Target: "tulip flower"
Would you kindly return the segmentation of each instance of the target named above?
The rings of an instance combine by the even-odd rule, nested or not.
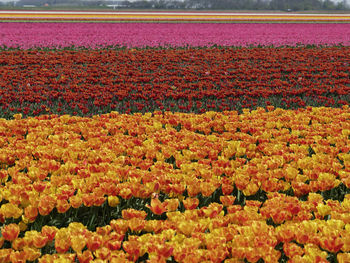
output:
[[[16,238],[16,239],[12,241],[12,248],[19,251],[19,250],[23,250],[23,249],[26,245],[26,240],[22,238]]]
[[[12,251],[10,257],[10,261],[13,263],[19,263],[26,262],[27,258],[28,259],[26,251]]]
[[[109,250],[113,251],[114,250],[119,250],[121,247],[122,242],[118,240],[110,240],[106,242],[106,246]]]
[[[57,202],[56,206],[57,210],[59,213],[63,213],[67,212],[70,208],[71,205],[66,201],[68,200],[57,200]]]
[[[85,236],[81,235],[78,234],[71,237],[71,246],[73,250],[77,253],[80,253],[85,246],[87,242]]]
[[[166,213],[166,208],[167,204],[165,202],[163,203],[157,198],[151,200],[151,204],[150,207],[147,203],[146,207],[150,209],[152,212],[153,213],[157,215],[162,215],[165,211]]]
[[[119,198],[116,196],[108,196],[108,205],[112,207],[114,207],[118,206],[119,202]]]
[[[58,230],[56,227],[50,226],[43,226],[41,232],[42,235],[47,237],[49,241],[52,241],[55,237],[56,234]]]
[[[179,200],[177,199],[167,199],[166,201],[165,199],[166,207],[168,212],[175,211],[178,209],[179,204]]]
[[[338,253],[337,256],[337,261],[340,263],[345,263],[350,261],[350,253]]]
[[[198,205],[199,204],[199,200],[196,198],[185,198],[187,199],[183,200],[183,204],[186,209],[189,210],[195,209]]]
[[[10,225],[6,225],[1,228],[1,233],[4,239],[8,241],[12,241],[16,239],[18,236],[20,232],[20,229],[18,225],[16,224],[8,224]]]
[[[145,220],[138,218],[133,218],[129,220],[128,221],[129,227],[131,231],[139,232],[140,231],[144,229],[145,224]]]
[[[22,215],[23,211],[22,209],[12,203],[5,203],[7,204],[3,204],[0,208],[0,214],[1,214],[6,218],[18,218]]]
[[[28,261],[34,261],[40,257],[41,255],[41,253],[39,249],[27,247],[23,247],[25,248],[23,249],[26,255]]]
[[[69,199],[69,201],[72,207],[74,208],[78,208],[82,205],[83,201],[81,197],[76,195],[72,196]]]
[[[55,241],[55,248],[58,253],[66,253],[69,249],[71,244],[69,239],[65,238],[56,238]]]
[[[94,252],[95,257],[102,260],[108,260],[111,254],[111,252],[108,248],[104,247],[103,247],[101,248],[100,248],[95,251]]]
[[[50,213],[54,208],[56,204],[56,200],[51,196],[47,195],[45,195],[41,197],[38,205],[38,208],[40,215],[44,216],[50,214]]]
[[[141,245],[136,241],[124,241],[123,244],[123,249],[128,253],[130,261],[131,260],[135,260],[140,256],[141,250]]]
[[[24,214],[27,220],[28,218],[29,222],[31,222],[35,221],[36,218],[38,214],[38,210],[37,208],[30,205],[24,209]]]
[[[38,233],[32,237],[33,243],[33,244],[36,248],[40,248],[44,247],[47,243],[48,241],[48,237],[39,233]]]
[[[122,215],[123,219],[128,220],[134,218],[145,219],[147,215],[148,214],[144,211],[140,211],[133,209],[126,209],[122,211]]]
[[[87,239],[87,247],[90,251],[94,251],[99,248],[102,244],[102,237],[99,235],[93,233],[93,234],[90,235]]]
[[[321,241],[321,247],[331,252],[332,253],[337,253],[342,247],[344,243],[341,239],[341,238],[334,236],[330,236],[332,237],[324,237]]]
[[[284,243],[283,248],[283,250],[287,257],[291,258],[297,256],[297,255],[302,256],[304,253],[303,249],[301,247],[294,243]]]
[[[86,249],[83,253],[79,252],[77,253],[77,257],[79,261],[79,262],[84,263],[88,263],[92,261],[94,257],[91,251],[87,250]]]

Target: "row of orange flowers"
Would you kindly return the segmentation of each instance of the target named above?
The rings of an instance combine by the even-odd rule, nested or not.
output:
[[[276,247],[281,243],[283,252],[293,262],[310,262],[318,256],[319,262],[326,262],[327,252],[336,253],[339,262],[349,261],[350,243],[348,235],[350,220],[350,179],[350,109],[346,106],[337,109],[325,108],[310,108],[296,110],[268,109],[246,110],[241,114],[234,112],[208,112],[203,115],[162,112],[128,115],[115,112],[91,118],[64,116],[42,116],[25,119],[18,115],[12,120],[0,119],[0,181],[0,218],[5,226],[1,229],[3,246],[0,257],[5,262],[20,262],[21,258],[42,258],[40,262],[50,262],[56,257],[78,257],[81,263],[85,258],[108,259],[124,257],[132,261],[147,254],[151,262],[161,262],[170,257],[179,262],[201,262],[205,261],[220,262],[224,259],[258,261],[261,257],[266,262],[276,262],[282,255]],[[57,213],[62,215],[81,207],[99,207],[107,204],[110,210],[121,208],[120,201],[138,197],[147,201],[143,210],[122,210],[122,218],[111,221],[109,226],[93,231],[83,230],[79,240],[68,238],[80,236],[68,232],[78,225],[57,229],[45,226],[37,233],[30,230],[37,219]],[[41,240],[42,247],[51,246],[58,254],[42,255],[38,246]],[[324,193],[336,190],[338,200],[329,200]],[[51,243],[45,239],[45,229],[52,229]],[[96,239],[99,244],[96,249],[89,243]],[[211,201],[205,205],[199,203],[202,198]],[[162,216],[150,221],[149,215]],[[240,194],[249,199],[242,203]],[[125,259],[112,259],[119,263]],[[220,194],[217,201],[213,196]]]
[[[224,215],[222,210],[223,206],[215,203],[207,207],[200,209],[188,210],[183,213],[178,212],[167,212],[168,219],[163,221],[155,220],[145,220],[146,212],[130,209],[124,210],[122,219],[112,220],[110,224],[103,227],[99,227],[93,232],[88,230],[80,223],[72,223],[66,228],[57,229],[56,227],[44,226],[41,231],[27,231],[23,237],[18,237],[21,228],[16,224],[11,224],[2,228],[1,244],[4,240],[11,242],[11,249],[0,249],[0,256],[1,262],[25,262],[22,260],[33,260],[37,259],[41,262],[51,262],[58,258],[65,258],[67,262],[73,262],[76,256],[80,262],[90,262],[95,258],[95,262],[102,262],[106,260],[113,262],[123,262],[134,261],[148,253],[150,262],[163,262],[171,256],[178,262],[221,262],[225,259],[229,262],[239,262],[245,258],[250,262],[257,262],[261,257],[266,262],[278,262],[282,252],[293,262],[327,262],[328,252],[337,253],[338,262],[347,262],[350,258],[350,239],[348,233],[350,224],[338,219],[303,221],[291,221],[275,228],[262,220],[257,211],[258,207],[253,203],[248,203],[246,207]],[[58,254],[42,255],[40,250],[46,246],[54,247]],[[237,222],[239,217],[247,218],[244,223]],[[209,210],[220,212],[214,215]],[[347,201],[348,207],[350,199],[348,195]],[[281,244],[281,251],[276,249]],[[129,233],[127,241],[124,237]]]
[[[183,213],[178,212],[167,212],[168,220],[145,220],[146,215],[144,211],[130,209],[123,211],[123,218],[111,221],[109,225],[102,227],[97,227],[95,231],[89,231],[82,223],[72,223],[68,226],[60,229],[49,226],[44,226],[41,231],[27,231],[23,236],[19,238],[20,228],[17,224],[10,224],[2,228],[1,245],[5,242],[11,242],[11,248],[0,250],[0,262],[21,262],[39,260],[39,262],[74,262],[76,256],[80,262],[103,262],[107,260],[111,262],[125,262],[134,261],[148,253],[149,262],[162,262],[171,257],[178,262],[223,262],[242,262],[244,258],[251,262],[257,262],[260,258],[267,262],[278,262],[282,252],[291,260],[287,262],[327,262],[328,253],[336,253],[338,262],[350,262],[350,239],[348,233],[350,229],[350,224],[337,219],[304,221],[299,222],[291,221],[275,228],[262,220],[257,212],[258,208],[255,204],[250,203],[243,209],[224,215],[221,205],[214,203],[208,207],[198,210],[188,210]],[[40,250],[46,247],[53,247],[58,253],[42,255]],[[248,219],[243,223],[237,223],[237,217],[244,217]],[[209,209],[220,212],[214,216],[207,213]],[[58,258],[66,260],[53,261]],[[350,201],[349,197],[345,200]]]

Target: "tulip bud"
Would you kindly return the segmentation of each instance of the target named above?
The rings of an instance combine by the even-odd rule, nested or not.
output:
[[[119,198],[116,196],[108,196],[108,205],[111,207],[117,207],[119,203]]]

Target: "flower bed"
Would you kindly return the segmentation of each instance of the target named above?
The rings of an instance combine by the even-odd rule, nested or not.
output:
[[[277,262],[281,258],[294,262],[329,262],[325,259],[348,263],[350,247],[349,231],[350,217],[350,176],[350,111],[348,106],[336,109],[321,107],[295,110],[269,109],[246,110],[241,114],[234,112],[195,114],[159,112],[129,115],[114,112],[91,118],[64,116],[45,116],[23,119],[17,114],[14,120],[1,120],[1,139],[0,162],[3,168],[0,174],[2,182],[0,216],[5,225],[2,230],[0,257],[3,262],[18,262],[22,259],[50,262],[58,258],[65,258],[70,263],[75,257],[81,262],[90,262],[93,258],[118,262],[150,260],[161,262],[170,259],[175,262],[239,262],[246,259],[250,262]]]
[[[211,48],[127,49],[29,51],[19,50],[0,51],[0,105],[2,109],[0,117],[10,118],[13,114],[21,112],[25,117],[41,114],[67,114],[84,116],[117,111],[123,113],[163,111],[203,113],[208,110],[241,110],[245,108],[253,109],[270,105],[283,108],[296,108],[308,106],[329,106],[338,107],[349,104],[350,79],[349,75],[350,59],[350,48],[341,46],[327,47],[295,47],[273,48],[272,47],[236,48],[215,47]]]
[[[183,23],[55,23],[7,22],[0,25],[0,46],[15,48],[54,48],[75,46],[76,47],[96,48],[110,46],[145,47],[160,47],[170,46],[174,47],[193,46],[200,46],[200,47],[217,45],[224,46],[248,46],[253,45],[294,46],[299,44],[306,45],[350,45],[350,25],[346,24],[328,23],[324,24],[312,23],[307,24],[289,23],[266,24],[246,23],[217,23],[193,23],[189,24]]]

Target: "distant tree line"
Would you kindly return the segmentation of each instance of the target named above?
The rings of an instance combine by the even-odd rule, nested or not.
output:
[[[185,0],[182,2],[174,0],[166,1],[168,0],[156,0],[151,2],[144,1],[140,1],[131,3],[131,5],[139,3],[148,4],[149,6],[153,4],[154,8],[164,8],[168,7],[179,8],[212,9],[223,10],[282,10],[286,11],[321,10],[344,10],[350,7],[344,1],[338,2],[337,3],[330,0]]]
[[[350,5],[347,4],[347,0],[336,2],[329,0],[182,0],[152,0],[148,1],[144,0],[135,1],[119,0],[41,0],[21,0],[16,2],[16,6],[32,5],[41,6],[47,5],[52,6],[74,5],[77,6],[104,6],[113,5],[118,8],[156,9],[194,9],[203,10],[207,9],[222,10],[272,10],[293,11],[316,10],[350,10]]]

